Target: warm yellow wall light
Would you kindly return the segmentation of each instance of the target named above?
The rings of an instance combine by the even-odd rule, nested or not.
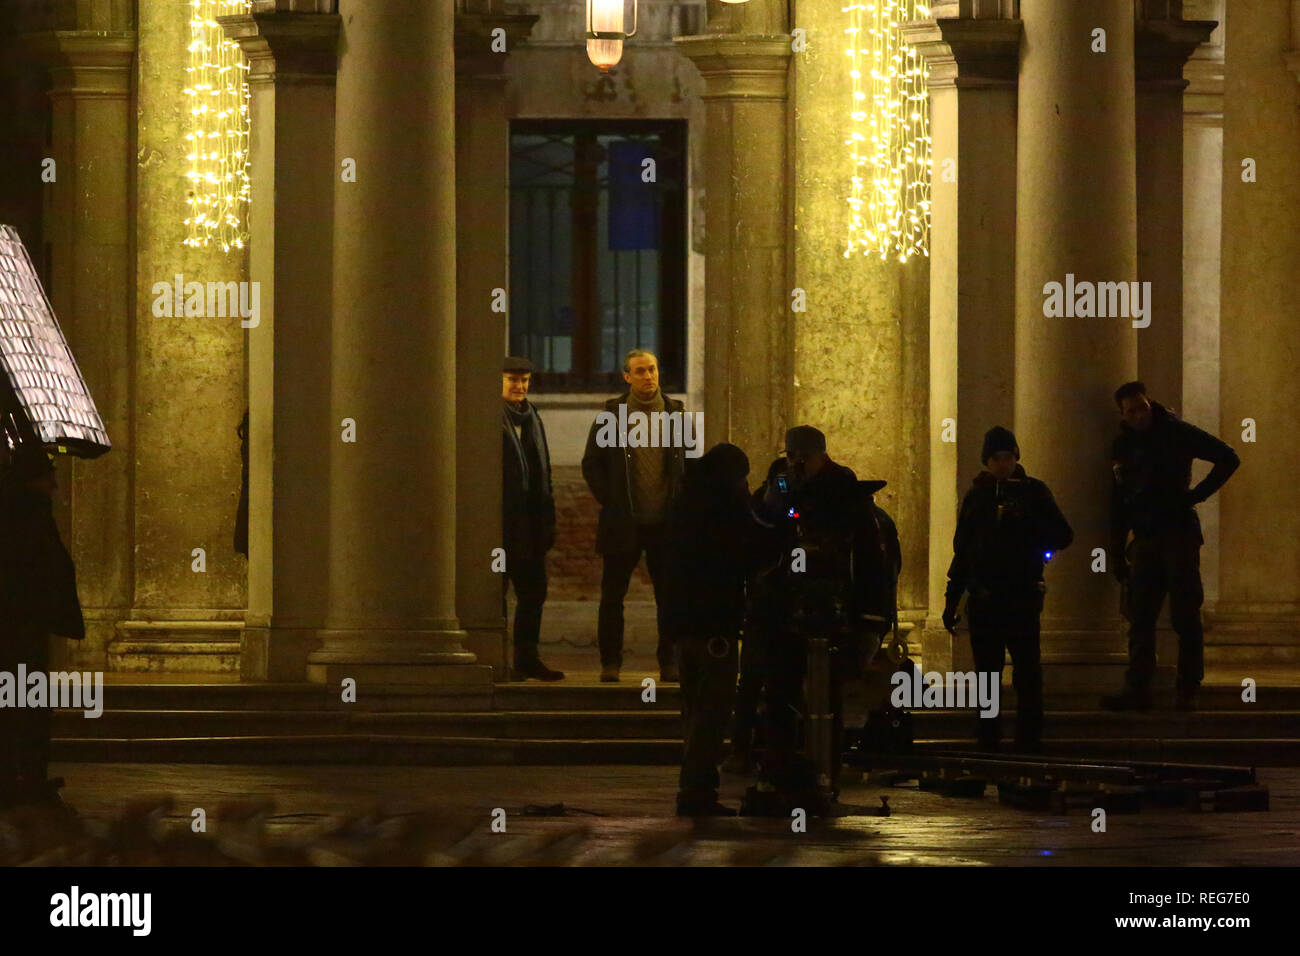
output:
[[[621,60],[624,40],[636,34],[638,14],[638,0],[632,0],[633,24],[631,32],[624,32],[625,22],[625,0],[586,0],[586,42],[588,57],[603,72],[607,72]]]
[[[852,131],[848,141],[852,167],[849,234],[845,257],[857,252],[906,261],[914,254],[928,255],[930,212],[931,141],[929,133],[927,87],[928,69],[922,56],[901,38],[901,24],[930,16],[929,8],[916,0],[869,0],[844,7],[850,22],[845,31],[849,38],[853,103],[851,109]]]
[[[251,11],[251,0],[190,0],[190,40],[185,93],[189,100],[189,121],[185,138],[188,148],[186,177],[189,183],[186,245],[200,247],[218,244],[224,252],[247,244],[247,207],[250,195],[248,146],[250,129],[248,65],[237,42],[228,39],[216,20],[217,16],[243,15]]]

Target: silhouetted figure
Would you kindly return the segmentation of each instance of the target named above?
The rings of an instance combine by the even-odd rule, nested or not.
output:
[[[237,435],[240,440],[240,447],[242,464],[241,471],[241,490],[237,509],[233,544],[235,553],[242,554],[247,558],[249,553],[249,411],[246,410],[237,429]]]
[[[798,754],[802,741],[801,720],[809,708],[803,692],[811,639],[826,639],[829,649],[829,710],[831,717],[829,784],[832,799],[837,793],[842,751],[844,681],[858,677],[897,621],[896,591],[902,556],[893,519],[875,505],[873,494],[886,484],[882,481],[859,481],[853,471],[829,458],[824,434],[810,426],[797,426],[785,434],[785,458],[774,461],[764,484],[754,495],[755,513],[773,528],[778,545],[764,554],[771,562],[756,575],[745,634],[746,654],[758,643],[764,698],[762,785],[784,793],[807,789],[810,757]]]
[[[623,604],[631,577],[643,553],[655,592],[658,630],[657,658],[662,682],[674,682],[679,679],[670,636],[665,632],[661,590],[668,562],[675,559],[665,543],[665,520],[680,483],[684,465],[684,448],[679,445],[664,447],[601,445],[600,415],[591,427],[582,461],[583,476],[601,508],[597,536],[597,549],[603,557],[598,633],[602,682],[618,682],[623,658],[624,622]],[[657,358],[647,350],[633,349],[625,356],[623,376],[630,390],[605,402],[604,412],[618,415],[620,406],[626,406],[626,416],[683,413],[683,403],[660,392]]]
[[[52,496],[57,486],[53,463],[41,445],[21,445],[14,451],[9,468],[0,481],[0,604],[0,670],[16,676],[21,663],[28,672],[49,672],[49,638],[52,634],[80,641],[85,635],[81,608],[77,596],[74,563],[61,541],[52,510]],[[57,786],[47,781],[50,748],[51,707],[0,707],[0,804],[57,802]],[[26,687],[16,687],[16,693],[26,693]]]
[[[1144,383],[1134,381],[1121,386],[1114,395],[1123,420],[1111,451],[1114,480],[1111,511],[1112,573],[1128,589],[1129,645],[1130,663],[1122,693],[1103,698],[1102,706],[1116,710],[1151,708],[1150,682],[1156,669],[1155,629],[1166,591],[1170,599],[1171,623],[1179,638],[1177,708],[1194,711],[1203,673],[1203,634],[1200,611],[1204,595],[1199,570],[1199,552],[1203,539],[1195,506],[1219,490],[1241,463],[1233,449],[1216,437],[1180,419],[1161,404],[1148,400]],[[1195,488],[1190,488],[1192,460],[1210,461],[1214,467]],[[1130,530],[1134,536],[1130,547],[1126,542]]]
[[[1015,748],[1018,752],[1033,753],[1041,750],[1043,714],[1040,620],[1046,588],[1042,571],[1051,554],[1070,545],[1074,535],[1045,482],[1028,476],[1019,462],[1020,451],[1013,432],[998,426],[986,432],[981,455],[986,469],[978,474],[962,502],[954,539],[954,556],[949,569],[943,624],[954,633],[961,596],[969,591],[966,608],[976,671],[995,675],[993,686],[999,687],[1008,650],[1012,661],[1017,715]],[[977,738],[983,751],[997,752],[1001,737],[1001,707],[996,715],[977,719]]]
[[[507,583],[513,583],[517,600],[514,627],[512,679],[520,681],[532,678],[544,681],[563,680],[563,672],[549,668],[540,659],[539,648],[542,613],[547,594],[546,554],[554,544],[556,521],[548,443],[538,410],[527,398],[534,366],[527,358],[507,357],[502,366],[502,423],[503,447],[502,510],[503,544],[506,554],[506,573],[503,579],[503,603]]]
[[[670,510],[666,537],[675,559],[668,566],[661,607],[666,628],[673,640],[680,670],[684,747],[677,802],[678,816],[735,815],[735,811],[718,803],[719,766],[736,684],[740,630],[744,620],[747,575],[755,564],[757,539],[762,532],[750,508],[746,480],[750,462],[738,446],[723,443],[686,464],[682,492]]]

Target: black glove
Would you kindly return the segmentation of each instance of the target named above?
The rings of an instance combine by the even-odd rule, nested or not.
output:
[[[950,599],[946,603],[942,616],[943,627],[950,633],[955,634],[955,629],[957,624],[961,619],[957,612],[957,608],[958,602]]]

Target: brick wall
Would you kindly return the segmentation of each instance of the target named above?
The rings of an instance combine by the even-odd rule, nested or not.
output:
[[[548,600],[584,600],[599,602],[602,559],[595,549],[595,542],[599,507],[587,487],[579,466],[561,466],[553,468],[552,477],[557,516],[556,545],[549,554],[547,568],[549,577]],[[632,579],[627,596],[627,601],[651,601],[654,597],[643,559]]]

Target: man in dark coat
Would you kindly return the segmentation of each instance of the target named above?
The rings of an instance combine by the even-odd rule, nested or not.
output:
[[[56,635],[76,640],[85,638],[84,622],[77,594],[74,564],[61,541],[52,510],[52,496],[57,486],[53,463],[41,445],[18,445],[0,482],[0,671],[16,676],[20,663],[29,672],[49,673],[49,636]],[[57,789],[61,782],[47,780],[52,716],[50,707],[0,707],[0,804],[58,802]]]
[[[1116,710],[1151,708],[1150,683],[1156,668],[1155,628],[1165,593],[1169,594],[1172,625],[1179,639],[1176,707],[1193,711],[1203,674],[1203,634],[1200,616],[1203,592],[1199,569],[1199,550],[1203,541],[1195,506],[1219,490],[1241,463],[1233,449],[1216,437],[1180,419],[1161,404],[1150,401],[1143,383],[1134,381],[1121,386],[1114,395],[1123,419],[1111,453],[1114,482],[1111,510],[1112,572],[1128,590],[1129,644],[1130,663],[1122,693],[1103,698],[1102,706]],[[1194,488],[1190,488],[1192,460],[1210,461],[1214,467]],[[1130,530],[1134,536],[1131,546],[1126,543]]]
[[[657,655],[661,681],[674,683],[678,678],[672,643],[664,625],[661,588],[670,555],[665,538],[665,519],[679,486],[684,467],[684,446],[665,443],[664,447],[636,447],[629,443],[607,441],[602,419],[608,413],[625,421],[635,414],[685,414],[683,403],[660,392],[657,358],[647,350],[633,349],[625,356],[623,376],[630,390],[607,401],[590,430],[582,462],[583,475],[600,508],[596,549],[604,556],[597,630],[603,682],[618,682],[623,656],[624,620],[623,603],[631,577],[644,551],[656,598],[658,633]]]
[[[774,462],[753,499],[757,517],[772,528],[776,546],[763,548],[764,566],[755,577],[745,638],[745,658],[755,651],[765,701],[763,783],[784,792],[800,789],[808,766],[798,753],[801,742],[800,718],[809,708],[803,692],[811,639],[827,638],[830,645],[828,708],[831,714],[829,787],[836,795],[842,754],[844,682],[858,677],[897,620],[896,589],[902,559],[896,528],[889,516],[874,504],[873,493],[885,485],[882,481],[859,481],[853,470],[830,459],[822,431],[803,424],[786,432],[785,457]],[[736,749],[745,748],[745,725],[748,715],[737,714]]]
[[[507,571],[503,580],[503,603],[508,583],[513,583],[517,600],[514,629],[513,678],[519,682],[531,678],[546,681],[562,680],[564,673],[547,667],[540,659],[539,644],[542,613],[547,593],[546,554],[554,544],[556,523],[549,454],[544,427],[535,405],[526,400],[534,365],[526,358],[508,357],[503,364],[503,395],[502,418],[503,437],[502,522]]]
[[[999,688],[1006,655],[1010,651],[1017,702],[1016,751],[1027,753],[1040,752],[1043,718],[1040,618],[1046,588],[1042,571],[1051,554],[1070,545],[1074,534],[1044,482],[1028,476],[1019,462],[1020,450],[1012,431],[996,426],[986,433],[981,456],[986,469],[976,476],[960,507],[943,616],[944,626],[952,633],[959,619],[957,612],[963,594],[969,592],[966,608],[976,671],[991,674],[994,686]],[[982,750],[995,752],[1000,748],[1001,725],[1000,708],[996,714],[977,719],[977,738]]]
[[[677,802],[678,816],[735,815],[735,811],[718,803],[719,767],[736,684],[739,638],[745,612],[746,578],[754,563],[761,530],[751,511],[746,482],[749,460],[736,445],[718,444],[700,458],[687,463],[682,492],[671,507],[666,531],[674,559],[667,565],[661,609],[666,628],[673,639],[680,670],[684,747]]]

